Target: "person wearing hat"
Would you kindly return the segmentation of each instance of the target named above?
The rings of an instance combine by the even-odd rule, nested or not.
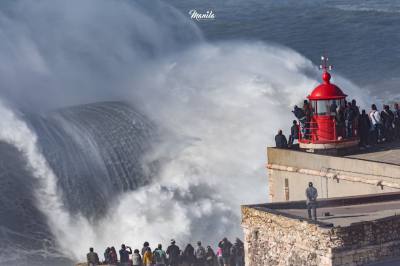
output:
[[[317,220],[316,211],[317,204],[316,200],[318,196],[317,188],[313,187],[313,182],[309,182],[309,185],[307,189],[305,195],[306,193],[307,203],[306,201],[308,213],[308,218],[311,219]],[[311,212],[312,209],[312,214]]]
[[[167,249],[166,253],[168,256],[168,265],[171,266],[175,266],[179,265],[180,261],[180,248],[175,244],[175,240],[173,239],[171,239],[171,244]]]

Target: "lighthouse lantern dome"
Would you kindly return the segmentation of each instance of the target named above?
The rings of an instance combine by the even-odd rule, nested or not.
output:
[[[345,103],[345,99],[347,96],[338,86],[330,82],[331,74],[327,71],[332,69],[332,65],[328,65],[328,58],[324,56],[321,57],[322,63],[319,67],[323,70],[322,77],[323,82],[319,86],[315,87],[311,94],[306,97],[309,99],[315,116],[335,116],[336,108],[340,106],[344,107]]]
[[[308,97],[309,100],[327,100],[338,99],[342,99],[346,98],[347,95],[343,93],[343,92],[337,85],[330,83],[331,76],[329,72],[325,69],[322,75],[323,83],[322,83],[316,87]]]

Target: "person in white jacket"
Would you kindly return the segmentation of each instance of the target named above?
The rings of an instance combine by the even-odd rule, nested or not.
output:
[[[142,259],[138,249],[135,249],[132,255],[132,265],[135,266],[142,266]]]
[[[372,104],[371,109],[372,109],[369,114],[369,117],[374,130],[377,137],[377,142],[379,142],[383,141],[383,130],[381,118],[380,114],[375,104]]]

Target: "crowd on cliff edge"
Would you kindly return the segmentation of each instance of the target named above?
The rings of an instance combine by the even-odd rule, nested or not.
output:
[[[330,114],[334,117],[337,136],[338,140],[355,137],[359,137],[360,141],[360,146],[365,148],[378,143],[400,140],[400,108],[398,103],[393,103],[393,111],[389,105],[385,104],[380,112],[375,104],[371,104],[371,109],[368,113],[364,110],[360,111],[355,99],[350,102],[345,102],[344,105],[337,105],[335,101],[332,101],[332,104],[329,108]],[[295,105],[292,112],[297,119],[293,121],[288,141],[281,129],[275,137],[276,147],[281,148],[290,148],[293,144],[295,140],[304,139],[311,139],[311,132],[310,128],[312,123],[313,109],[310,103],[305,99],[302,108]]]
[[[87,266],[105,265],[116,266],[244,266],[244,246],[242,241],[238,237],[233,245],[226,237],[219,242],[215,253],[211,246],[204,247],[199,240],[195,248],[189,243],[182,251],[173,239],[165,251],[160,243],[153,251],[151,248],[149,242],[144,242],[143,246],[140,251],[137,249],[132,250],[132,248],[123,244],[117,254],[115,247],[107,247],[104,252],[104,260],[100,261],[98,254],[91,247],[87,256]]]

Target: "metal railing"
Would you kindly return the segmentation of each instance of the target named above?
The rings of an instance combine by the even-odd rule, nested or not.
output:
[[[310,121],[301,123],[299,120],[299,127],[298,134],[299,134],[298,138],[299,142],[304,142],[308,141],[313,142],[323,139],[323,140],[327,140],[323,136],[321,139],[321,135],[327,136],[330,133],[323,134],[319,134],[322,127],[323,128],[327,128],[328,130],[331,128],[333,135],[332,139],[328,139],[333,141],[340,140],[337,138],[342,137],[342,139],[350,139],[354,138],[358,136],[357,124],[356,121],[352,121],[351,131],[352,129],[351,135],[346,134],[347,128],[346,124],[338,126],[334,118],[328,122],[328,120],[326,121],[321,120],[318,122],[313,119]],[[326,126],[327,123],[330,126]]]

